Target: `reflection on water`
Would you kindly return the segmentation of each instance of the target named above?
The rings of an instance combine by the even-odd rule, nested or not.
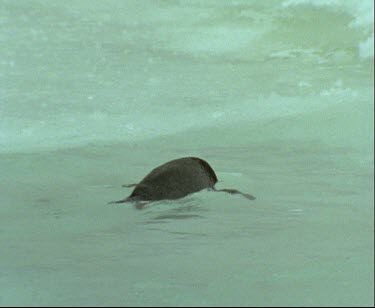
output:
[[[169,221],[190,219],[205,218],[205,217],[199,213],[207,211],[209,209],[204,208],[199,205],[199,199],[189,196],[178,200],[170,201],[169,200],[156,202],[148,206],[155,206],[157,213],[150,211],[147,215],[151,214],[147,221],[143,222],[146,224],[161,223],[165,223]],[[181,206],[181,204],[189,204],[185,205]]]
[[[171,220],[177,219],[181,220],[182,219],[196,218],[200,218],[202,217],[201,215],[187,214],[163,214],[165,215],[160,215],[153,218],[151,219],[156,220],[173,219]]]

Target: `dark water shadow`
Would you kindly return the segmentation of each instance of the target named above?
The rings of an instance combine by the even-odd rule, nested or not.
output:
[[[170,201],[166,201],[156,202],[152,205],[148,205],[148,208],[144,208],[145,214],[149,218],[142,223],[147,224],[163,223],[170,222],[178,220],[199,219],[206,218],[202,214],[202,212],[206,212],[209,210],[201,206],[198,199],[193,199],[189,198],[188,200]],[[169,207],[166,210],[165,207]]]
[[[200,215],[190,214],[163,214],[154,217],[150,219],[153,220],[181,220],[193,218],[202,218],[204,217]]]

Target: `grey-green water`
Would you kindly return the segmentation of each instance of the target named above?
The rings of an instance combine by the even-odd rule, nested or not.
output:
[[[374,293],[373,134],[373,22],[372,2],[272,1],[198,1],[184,2],[162,1],[48,1],[0,1],[0,121],[0,305],[129,306],[235,306],[372,306]],[[154,167],[171,159],[191,155],[202,157],[210,163],[218,175],[218,188],[235,188],[257,196],[255,201],[225,194],[203,191],[175,201],[157,202],[140,211],[129,205],[106,205],[110,201],[127,196],[131,190],[120,186],[138,181]]]

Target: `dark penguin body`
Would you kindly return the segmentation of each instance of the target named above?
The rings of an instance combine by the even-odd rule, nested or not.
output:
[[[191,193],[199,191],[206,188],[212,188],[218,180],[214,172],[208,163],[198,158],[190,157],[188,158],[182,158],[170,161],[152,170],[135,188],[129,198],[135,198],[139,200],[150,200],[148,201],[167,199],[177,199],[185,196]]]
[[[154,169],[143,178],[141,182],[136,185],[130,196],[122,200],[116,201],[110,203],[119,203],[135,201],[152,201],[174,199],[181,198],[191,193],[197,192],[203,189],[209,188],[218,191],[222,191],[234,194],[241,194],[247,198],[254,200],[253,196],[239,192],[238,190],[228,189],[216,190],[214,187],[218,180],[216,174],[208,163],[200,158],[192,157],[186,157],[184,158],[176,159],[168,162]]]

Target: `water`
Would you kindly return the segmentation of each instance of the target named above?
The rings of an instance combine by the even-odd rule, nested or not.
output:
[[[141,1],[0,1],[0,282],[0,305],[189,306],[207,305],[370,306],[374,304],[373,141],[373,1]],[[154,167],[171,159],[191,155],[204,158],[212,165],[219,178],[218,188],[235,188],[257,196],[255,201],[225,194],[204,191],[176,201],[158,202],[140,211],[128,205],[110,206],[106,202],[126,197],[132,191],[120,185],[138,181]]]

